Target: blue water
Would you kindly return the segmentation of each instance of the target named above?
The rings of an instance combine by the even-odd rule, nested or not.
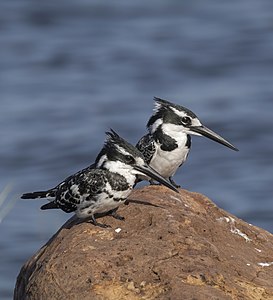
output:
[[[273,232],[273,116],[273,1],[236,0],[223,2],[218,0],[196,1],[108,1],[64,0],[60,1],[2,0],[0,4],[0,134],[1,138],[0,157],[0,191],[10,184],[12,188],[4,206],[18,199],[14,207],[0,224],[0,296],[2,300],[11,299],[16,278],[23,263],[41,247],[71,215],[58,211],[40,212],[39,208],[43,201],[21,201],[18,196],[24,192],[52,187],[65,177],[93,162],[104,141],[104,133],[110,126],[134,144],[145,131],[145,125],[152,111],[154,95],[165,98],[190,108],[200,117],[204,124],[227,138],[240,149],[239,154],[202,137],[193,137],[192,149],[187,163],[180,169],[175,178],[184,188],[205,194],[215,201],[217,205],[249,222]]]

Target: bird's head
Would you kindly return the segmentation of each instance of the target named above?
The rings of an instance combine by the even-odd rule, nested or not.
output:
[[[138,149],[118,135],[112,128],[110,132],[106,132],[107,138],[103,148],[99,154],[96,160],[96,167],[106,169],[112,172],[121,174],[126,177],[126,174],[135,176],[139,175],[143,176],[148,179],[152,179],[156,181],[177,192],[177,190],[169,181],[164,178],[146,163],[144,158],[142,154]]]
[[[201,122],[195,114],[190,110],[184,107],[159,98],[155,97],[155,106],[154,113],[149,120],[147,124],[148,129],[152,134],[161,126],[162,130],[164,128],[170,132],[171,131],[184,132],[182,133],[203,136],[204,136],[236,151],[239,150],[229,142],[216,133],[205,126]]]

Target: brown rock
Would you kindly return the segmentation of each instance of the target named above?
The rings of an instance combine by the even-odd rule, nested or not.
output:
[[[120,221],[108,216],[99,220],[113,226],[105,229],[71,218],[22,268],[16,283],[14,299],[19,300],[29,299],[33,300],[54,299],[113,299],[117,300],[128,299],[199,299],[241,299],[246,300],[273,299],[273,236],[264,230],[248,224],[219,208],[203,195],[182,190],[178,194],[160,186],[151,186],[135,190],[131,195],[129,205],[120,208],[119,213],[125,217],[125,221]]]

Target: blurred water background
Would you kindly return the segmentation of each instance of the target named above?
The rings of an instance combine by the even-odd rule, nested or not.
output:
[[[153,109],[153,96],[161,97],[190,108],[200,117],[204,124],[224,136],[241,150],[237,153],[204,138],[194,137],[188,162],[180,169],[175,178],[184,188],[205,194],[215,201],[219,206],[249,222],[273,232],[273,83],[273,2],[269,0],[260,1],[248,0],[167,1],[159,0],[146,1],[68,0],[51,1],[23,0],[1,0],[0,5],[0,133],[1,137],[0,158],[0,190],[12,185],[4,206],[18,200],[13,208],[0,224],[0,296],[2,300],[11,299],[16,278],[22,264],[44,244],[71,215],[58,211],[39,211],[44,201],[19,201],[19,195],[25,192],[51,187],[67,176],[93,162],[104,141],[104,132],[112,127],[134,144],[145,133],[145,125]]]

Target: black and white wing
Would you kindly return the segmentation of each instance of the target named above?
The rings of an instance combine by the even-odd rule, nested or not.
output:
[[[153,135],[147,134],[141,138],[136,145],[136,148],[143,154],[145,161],[149,164],[156,150],[155,142],[152,136]]]
[[[97,169],[87,168],[69,177],[63,182],[58,186],[56,193],[56,197],[54,201],[49,203],[42,206],[41,209],[55,208],[59,208],[66,212],[71,212],[76,211],[78,207],[82,202],[91,200],[96,201],[96,196],[103,192],[106,186],[107,180],[105,176],[105,170]]]

